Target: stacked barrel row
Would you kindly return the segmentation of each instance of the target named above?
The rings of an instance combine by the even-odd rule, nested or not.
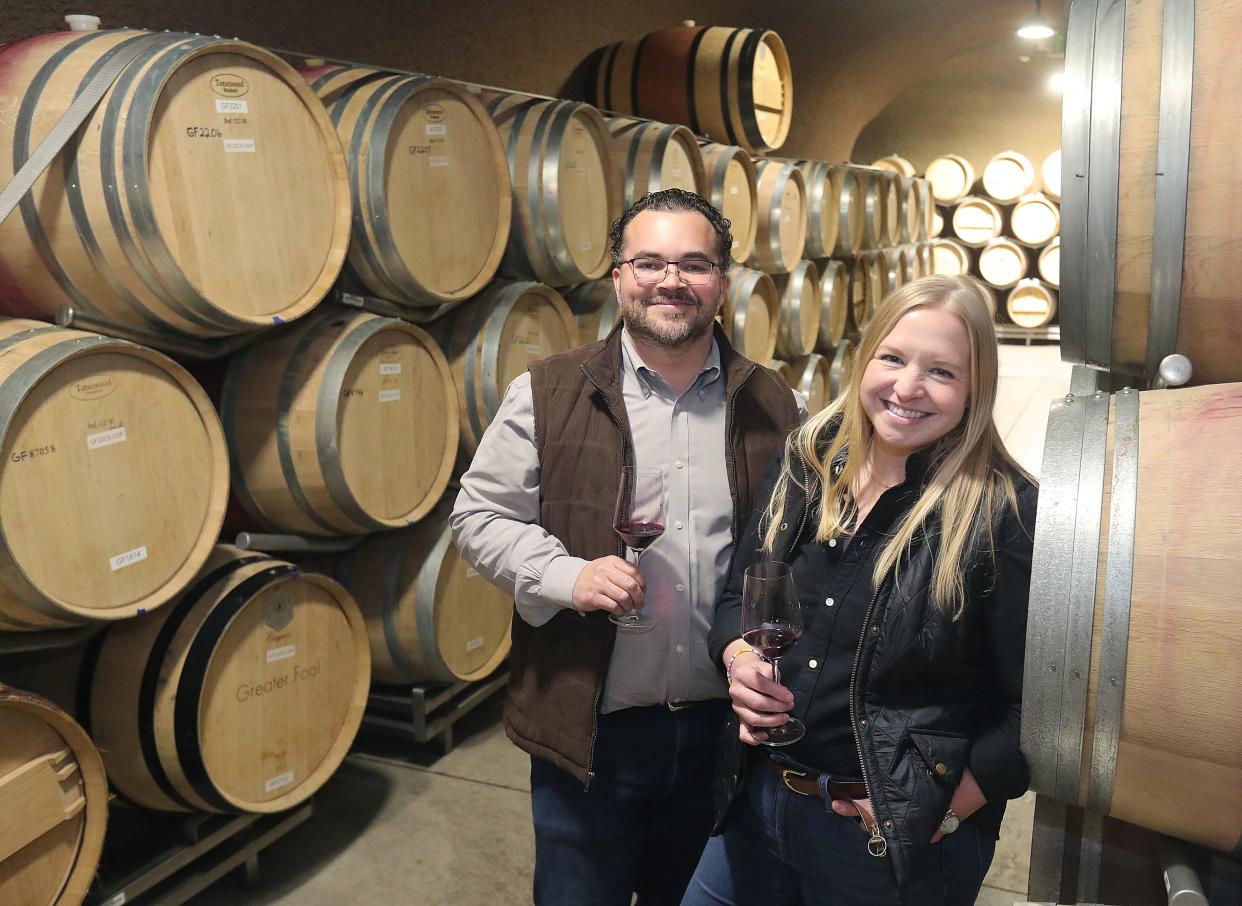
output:
[[[0,99],[15,114],[0,125],[0,183],[8,182],[69,105],[110,62],[134,59],[0,230],[0,470],[0,631],[14,635],[106,623],[87,643],[70,645],[65,663],[43,656],[0,655],[0,680],[45,693],[45,699],[0,687],[0,786],[18,811],[0,825],[0,902],[80,902],[94,873],[107,809],[103,775],[130,802],[160,811],[277,811],[306,800],[339,766],[359,727],[372,674],[387,682],[452,681],[490,673],[507,653],[511,601],[455,558],[442,505],[470,405],[481,412],[496,395],[496,368],[515,374],[529,359],[576,343],[576,328],[558,295],[537,283],[493,281],[511,250],[512,183],[502,133],[475,94],[442,80],[357,71],[315,86],[276,56],[241,42],[184,34],[101,31],[36,37],[0,50]],[[217,542],[225,526],[321,536],[374,535],[351,552],[367,569],[341,567],[335,578]],[[410,321],[445,315],[433,328],[323,302],[334,286],[390,300]],[[188,368],[132,340],[221,355],[248,335],[243,353]],[[67,310],[103,334],[41,322]]]
[[[988,160],[977,180],[973,165],[961,155],[947,154],[928,163],[926,174],[937,206],[933,231],[932,270],[944,274],[971,274],[1002,299],[996,306],[999,321],[1027,328],[1042,328],[1056,320],[1060,264],[1060,151],[1056,151],[1045,158],[1037,174],[1029,158],[1015,151],[1003,151]]]

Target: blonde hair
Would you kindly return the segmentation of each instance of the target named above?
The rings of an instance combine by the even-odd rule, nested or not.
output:
[[[917,533],[932,515],[939,512],[941,529],[932,582],[934,604],[943,615],[955,621],[964,613],[967,601],[965,573],[977,537],[984,531],[994,549],[993,520],[1003,501],[1018,512],[1012,472],[1031,478],[1008,454],[994,425],[993,410],[997,390],[998,354],[992,316],[981,288],[972,278],[963,276],[929,276],[910,282],[884,298],[861,337],[855,368],[843,393],[788,438],[779,478],[764,515],[763,549],[772,553],[791,484],[802,485],[791,466],[795,452],[819,476],[820,499],[806,501],[811,513],[818,511],[817,541],[847,536],[858,511],[851,491],[869,461],[874,430],[863,408],[860,389],[862,376],[881,343],[908,312],[919,307],[951,312],[963,322],[969,339],[969,382],[967,408],[960,423],[934,443],[925,488],[878,557],[872,580],[877,588],[890,570],[898,570]],[[821,455],[821,439],[832,438]]]

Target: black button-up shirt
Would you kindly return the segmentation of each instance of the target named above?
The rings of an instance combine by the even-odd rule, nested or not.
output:
[[[806,737],[785,749],[787,754],[808,767],[850,778],[862,777],[849,712],[849,684],[861,634],[874,593],[873,574],[878,557],[903,511],[913,503],[918,489],[909,481],[884,492],[852,538],[822,542],[815,540],[815,525],[809,520],[789,558],[803,614],[804,630],[801,639],[780,660],[782,683],[794,693],[794,715],[807,725]]]

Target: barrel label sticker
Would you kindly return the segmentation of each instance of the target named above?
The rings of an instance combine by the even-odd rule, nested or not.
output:
[[[270,793],[275,791],[292,783],[294,779],[294,774],[291,770],[273,777],[267,780],[264,785],[265,793]]]
[[[230,99],[215,99],[215,106],[217,113],[224,114],[248,114],[248,102],[244,100]]]
[[[93,401],[109,395],[117,389],[117,382],[112,375],[95,375],[87,379],[74,383],[69,389],[70,395],[76,399],[84,401]]]
[[[117,555],[111,558],[109,562],[111,571],[116,571],[148,559],[148,550],[145,545]]]
[[[673,179],[680,179],[682,176],[682,170],[680,166],[671,166],[671,172]]]
[[[381,375],[399,375],[402,371],[402,367],[400,362],[386,362],[379,365],[379,370]]]
[[[466,644],[466,650],[468,653],[480,649],[484,644],[484,637],[478,637],[469,640]]]
[[[256,143],[254,139],[227,139],[223,139],[224,149],[226,153],[252,153],[256,151]]]
[[[581,251],[590,251],[592,248],[592,243],[588,241],[581,243],[580,248]]]
[[[294,657],[296,654],[296,645],[289,645],[271,649],[266,652],[266,659],[267,663],[272,663]]]
[[[86,439],[88,449],[93,450],[123,442],[127,439],[126,432],[124,426],[119,426],[109,430],[98,432],[88,435]]]
[[[425,131],[426,135],[441,136],[447,135],[447,124],[438,122],[427,123],[425,127]]]
[[[730,187],[730,194],[735,195],[739,194],[739,187],[735,185]]]
[[[211,78],[210,83],[212,91],[224,98],[238,98],[248,93],[250,87],[247,80],[240,75],[229,73],[221,73]]]
[[[429,157],[429,167],[447,167],[450,163],[450,159],[446,156],[439,156],[433,155]]]
[[[378,397],[380,402],[389,402],[399,400],[401,396],[401,389],[388,389],[379,391]]]
[[[472,567],[468,567],[465,574],[467,579],[479,577],[479,572]]]

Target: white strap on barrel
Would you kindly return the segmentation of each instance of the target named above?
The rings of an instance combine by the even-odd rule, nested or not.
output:
[[[0,223],[6,219],[98,105],[103,97],[138,55],[149,47],[150,40],[138,40],[119,49],[108,63],[104,65],[86,85],[0,193]]]

